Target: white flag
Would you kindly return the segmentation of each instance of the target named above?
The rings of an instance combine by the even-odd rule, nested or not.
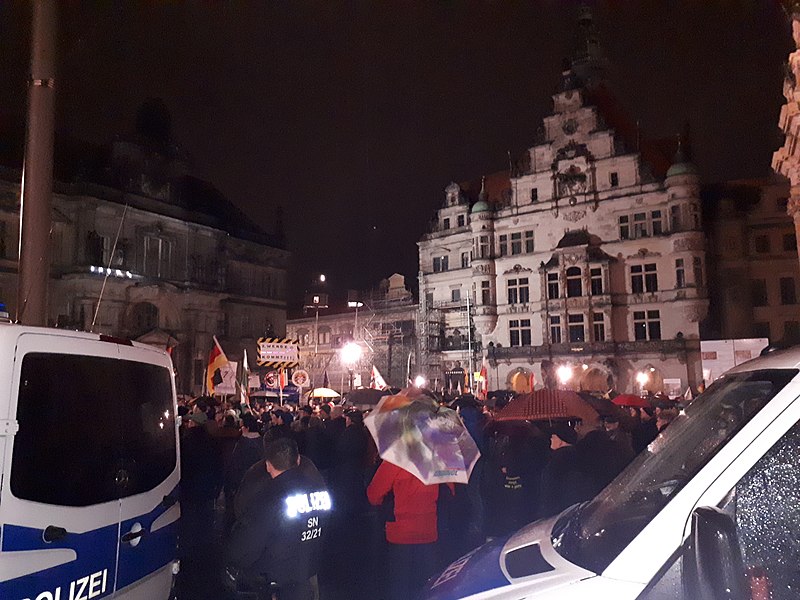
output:
[[[370,388],[375,389],[383,390],[389,387],[379,372],[376,366],[373,365],[371,375]]]

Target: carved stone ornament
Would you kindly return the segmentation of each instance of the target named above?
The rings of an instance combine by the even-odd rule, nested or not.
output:
[[[563,256],[566,263],[569,264],[573,265],[578,263],[583,257],[582,255],[578,254],[565,254]]]
[[[525,272],[532,272],[532,269],[524,267],[518,264],[515,264],[511,269],[504,271],[503,275],[507,274]]]
[[[586,210],[575,210],[563,214],[563,218],[568,221],[572,222],[576,222],[582,219],[586,216]]]

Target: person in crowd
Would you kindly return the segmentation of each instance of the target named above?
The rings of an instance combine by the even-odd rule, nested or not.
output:
[[[280,437],[285,437],[294,438],[290,425],[291,423],[291,414],[284,410],[280,409],[273,409],[270,414],[270,424],[264,435],[264,443],[266,444]]]
[[[537,517],[544,518],[554,516],[573,504],[589,499],[592,491],[588,488],[587,480],[582,474],[578,451],[575,446],[578,440],[578,434],[569,422],[555,424],[550,431],[550,445],[551,451],[549,460],[542,473],[540,504]]]
[[[440,491],[440,485],[426,485],[409,472],[387,461],[382,461],[367,489],[367,496],[371,505],[380,506],[391,494],[394,503],[392,511],[393,519],[385,523],[385,534],[389,549],[388,562],[389,600],[405,600],[416,597],[436,565],[435,544],[438,539],[437,516],[437,503]],[[449,483],[449,490],[453,493],[453,486]]]
[[[252,414],[244,413],[241,419],[241,436],[237,441],[232,453],[225,475],[224,489],[225,495],[225,506],[226,528],[228,531],[235,521],[234,504],[234,498],[244,475],[251,466],[261,461],[263,452],[259,423]]]
[[[277,586],[276,595],[279,600],[312,600],[315,596],[315,579],[322,556],[322,543],[328,532],[328,525],[332,503],[327,489],[300,468],[301,461],[295,441],[289,437],[279,437],[266,445],[265,467],[272,481],[258,496],[258,502],[253,502],[233,528],[227,550],[227,563],[239,570],[240,583],[266,597]]]
[[[620,448],[626,461],[630,462],[634,456],[634,452],[630,434],[620,426],[620,421],[617,415],[606,415],[601,418],[605,430],[609,438],[617,444]]]
[[[658,434],[657,420],[652,409],[646,408],[632,409],[637,410],[639,419],[638,424],[631,433],[634,452],[638,455],[641,452],[655,439]]]
[[[673,408],[663,408],[658,411],[656,419],[656,426],[659,433],[661,432],[677,417],[678,413],[677,409]]]

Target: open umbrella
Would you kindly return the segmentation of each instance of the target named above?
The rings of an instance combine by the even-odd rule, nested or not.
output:
[[[648,399],[634,394],[620,394],[613,398],[612,402],[618,406],[622,406],[638,408],[650,408],[651,405]]]
[[[480,455],[477,445],[454,410],[441,406],[434,400],[416,390],[407,389],[398,394],[382,398],[376,407],[363,421],[375,440],[380,455],[383,459],[400,467],[411,473],[427,485],[450,482],[457,483],[467,483],[473,468]]]
[[[518,394],[502,409],[494,417],[498,420],[510,420],[521,419],[534,421],[542,420],[579,419],[586,423],[598,420],[598,412],[575,392],[564,390],[556,390],[542,389],[530,393]]]
[[[340,394],[333,390],[329,388],[323,387],[318,388],[313,388],[309,393],[310,398],[336,398],[340,397]]]
[[[369,388],[365,388],[361,389],[357,389],[347,393],[345,396],[345,401],[349,404],[356,406],[375,406],[384,396],[391,395],[391,392],[387,390],[381,390]]]

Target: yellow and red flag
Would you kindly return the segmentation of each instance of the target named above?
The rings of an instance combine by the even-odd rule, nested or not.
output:
[[[206,378],[207,393],[213,396],[215,387],[223,382],[222,371],[223,366],[227,364],[228,360],[225,354],[215,336],[213,336],[214,344],[209,356]]]

